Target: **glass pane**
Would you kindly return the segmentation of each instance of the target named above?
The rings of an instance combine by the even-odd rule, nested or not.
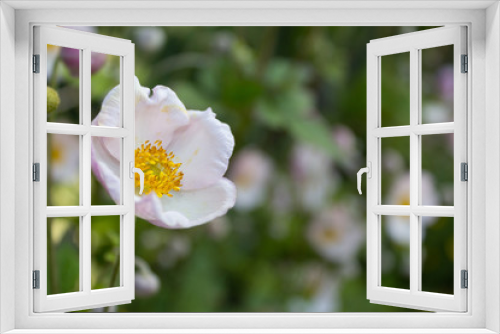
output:
[[[422,188],[421,201],[422,205],[435,205],[454,206],[454,157],[453,153],[454,139],[454,134],[438,134],[436,135],[426,135],[421,137],[422,145],[421,156],[422,154]]]
[[[381,123],[383,127],[394,126],[409,125],[410,121],[410,52],[396,54],[383,56],[381,58]]]
[[[410,266],[409,262],[410,250],[410,220],[408,216],[381,216],[382,236],[381,240],[382,250],[381,268],[382,276],[381,281],[383,286],[404,289],[410,289],[410,280],[409,276]]]
[[[453,284],[454,280],[454,222],[453,218],[447,217],[422,217],[422,291],[451,294],[455,293]]]
[[[120,73],[120,61],[121,57],[94,52],[92,52],[91,77],[91,87],[92,105],[91,114],[92,112],[93,125],[103,126],[120,127],[122,123],[121,118],[122,113],[121,112]],[[107,107],[113,109],[114,118],[104,117],[97,119],[96,118],[102,107],[102,103],[107,95],[114,97],[107,100]]]
[[[422,123],[453,122],[454,76],[453,45],[445,46],[421,50],[422,78]]]
[[[91,146],[92,175],[91,188],[91,205],[112,205],[121,203],[121,180],[120,176],[121,164],[121,148],[122,138],[96,137],[92,137]]]
[[[79,217],[59,218],[47,218],[47,294],[54,294],[80,291],[79,284]]]
[[[79,167],[80,153],[80,140],[79,136],[73,135],[47,134],[47,206],[76,206],[80,205],[79,175],[80,165]]]
[[[410,203],[409,159],[410,143],[409,137],[394,137],[390,138],[381,138],[381,154],[382,158],[381,165],[381,176],[382,204],[389,205],[409,205]]]
[[[92,289],[97,289],[115,287],[120,286],[120,232],[121,216],[93,216],[91,219],[91,251]]]
[[[47,121],[50,122],[80,124],[81,122],[79,111],[80,96],[79,91],[80,61],[80,56],[81,50],[51,45],[47,45]]]

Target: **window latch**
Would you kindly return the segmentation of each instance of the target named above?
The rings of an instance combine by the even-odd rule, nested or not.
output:
[[[139,194],[143,195],[142,194],[144,189],[144,174],[142,170],[138,168],[134,167],[134,163],[132,160],[129,164],[130,178],[134,179],[134,175],[135,173],[139,174],[140,180],[140,189]]]
[[[359,194],[362,194],[361,185],[361,178],[363,173],[367,173],[367,177],[370,178],[371,178],[372,173],[371,172],[371,162],[368,162],[368,166],[364,168],[361,168],[357,173],[357,187]]]

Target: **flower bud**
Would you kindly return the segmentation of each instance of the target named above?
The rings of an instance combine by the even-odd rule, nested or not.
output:
[[[77,77],[79,76],[80,62],[80,50],[76,49],[68,48],[62,48],[60,55],[62,60],[69,70],[72,76]],[[105,64],[107,59],[107,55],[102,53],[92,52],[91,57],[91,74],[93,74],[100,70]]]
[[[60,98],[57,91],[51,87],[47,86],[47,113],[51,113],[57,110],[57,109],[60,104]]]

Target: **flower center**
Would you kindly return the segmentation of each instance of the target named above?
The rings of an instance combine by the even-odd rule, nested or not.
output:
[[[157,140],[153,145],[147,141],[135,150],[135,167],[141,169],[144,173],[144,194],[155,192],[160,199],[164,195],[172,197],[171,191],[179,191],[182,185],[181,182],[184,174],[178,170],[182,164],[173,162],[175,155],[171,152],[167,153],[161,145],[162,141]],[[135,175],[135,187],[140,187],[140,179],[138,174]]]

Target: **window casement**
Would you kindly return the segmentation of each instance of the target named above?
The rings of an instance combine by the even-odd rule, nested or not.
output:
[[[38,26],[34,30],[34,125],[34,166],[37,174],[34,178],[34,280],[34,312],[71,311],[131,302],[134,297],[134,231],[135,227],[134,176],[134,150],[135,146],[134,125],[134,46],[130,41],[83,32],[61,27]],[[54,46],[74,49],[77,62],[79,86],[79,122],[75,124],[48,121],[47,102],[47,89],[48,67],[47,48]],[[47,225],[56,217],[73,217],[77,221],[79,257],[79,288],[75,291],[64,293],[49,293],[48,284],[48,270]],[[94,52],[118,56],[120,60],[120,97],[116,103],[120,104],[120,121],[115,128],[91,123],[90,97],[91,87],[91,57]],[[93,289],[91,282],[91,236],[92,224],[100,224],[92,218],[101,216],[116,216],[119,227],[119,253],[117,258],[119,262],[118,283],[116,287],[101,289]],[[50,200],[51,190],[48,185],[52,157],[47,156],[49,140],[55,146],[57,141],[70,141],[72,136],[79,143],[78,190],[76,205],[53,205]],[[120,163],[121,183],[118,205],[92,206],[91,196],[91,165],[94,159],[99,159],[99,152],[91,152],[91,145],[96,140],[106,140],[117,144]]]
[[[467,54],[466,41],[466,27],[451,26],[395,36],[371,41],[367,47],[367,160],[368,166],[367,199],[367,296],[371,302],[426,310],[455,311],[463,312],[467,310],[466,300],[467,292],[462,281],[467,269],[466,229],[467,185],[461,174],[463,166],[467,163],[466,114],[467,106],[467,73],[464,61]],[[425,291],[422,286],[423,238],[425,231],[424,217],[451,217],[446,223],[453,224],[453,294],[444,294]],[[444,46],[453,46],[453,111],[448,122],[432,123],[425,120],[424,114],[422,69],[427,59],[424,51]],[[453,174],[453,198],[452,205],[430,205],[426,202],[424,186],[422,182],[422,152],[426,150],[424,138],[428,136],[445,136],[450,133],[453,137],[453,160],[447,170]],[[382,267],[383,225],[385,216],[399,216],[406,217],[406,224],[409,242],[409,287],[405,289],[384,286],[381,277]],[[408,114],[409,124],[394,126],[383,126],[390,123],[385,119],[382,84],[384,73],[382,64],[387,64],[383,58],[399,54],[410,58],[405,70],[409,73],[409,109],[399,111]],[[409,203],[402,205],[390,202],[382,194],[384,156],[382,150],[385,138],[403,139],[409,154]]]

